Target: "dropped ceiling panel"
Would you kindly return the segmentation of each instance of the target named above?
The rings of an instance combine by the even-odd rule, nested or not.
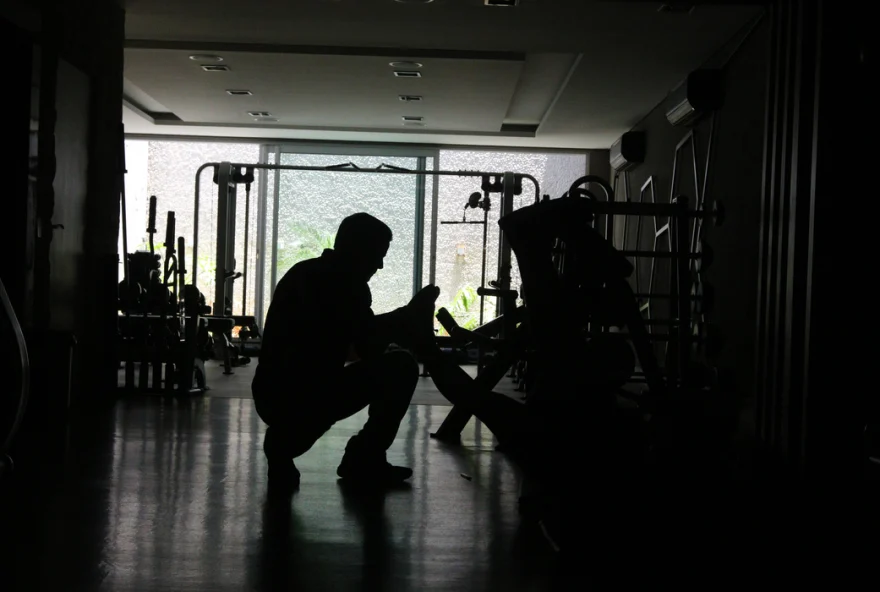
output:
[[[189,51],[130,48],[126,50],[125,77],[168,109],[184,123],[206,125],[255,124],[248,111],[268,112],[279,121],[271,125],[330,129],[401,130],[403,116],[423,116],[428,129],[467,132],[500,132],[523,68],[523,62],[515,59],[506,60],[399,57],[421,63],[421,78],[398,78],[389,64],[393,58],[375,56],[232,52],[222,52],[223,64],[231,69],[225,72],[205,72],[200,65],[214,63],[191,60]],[[424,98],[420,103],[403,103],[399,95],[418,95]],[[253,96],[228,96],[227,89],[250,90]]]

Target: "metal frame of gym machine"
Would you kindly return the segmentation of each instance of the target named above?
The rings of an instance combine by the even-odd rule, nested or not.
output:
[[[502,180],[502,196],[499,216],[502,217],[513,210],[517,186],[522,187],[522,180],[527,179],[535,185],[535,202],[540,201],[540,184],[532,175],[509,172],[414,170],[388,165],[381,165],[376,169],[360,168],[350,163],[322,167],[272,164],[250,164],[223,162],[212,162],[201,165],[195,175],[194,222],[194,238],[192,248],[193,269],[197,269],[199,242],[199,220],[201,173],[209,167],[215,168],[218,188],[217,237],[214,306],[214,316],[225,316],[225,301],[227,297],[232,301],[232,284],[235,265],[235,219],[237,192],[234,174],[236,170],[273,171],[297,171],[396,175],[412,175],[422,178],[430,176],[436,177],[447,176],[483,178],[487,176]],[[510,289],[511,275],[511,249],[504,235],[500,233],[500,251],[498,265],[497,291],[506,291]],[[435,249],[437,230],[437,194],[435,189],[432,210],[431,245]],[[504,299],[499,299],[499,305],[496,309],[498,316],[505,313]],[[192,284],[196,286],[197,274],[192,273]],[[435,282],[434,271],[432,267],[430,281]],[[414,281],[414,289],[419,289],[418,281]],[[490,296],[496,291],[484,290]],[[417,247],[422,243],[417,239]]]

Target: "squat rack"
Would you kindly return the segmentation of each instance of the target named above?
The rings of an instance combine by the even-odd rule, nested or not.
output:
[[[235,241],[236,173],[243,171],[298,171],[398,175],[412,175],[421,179],[429,176],[484,177],[493,177],[502,181],[502,197],[499,216],[503,217],[514,209],[514,197],[522,191],[522,180],[526,179],[532,182],[535,188],[535,202],[540,201],[540,185],[535,176],[510,172],[415,170],[384,164],[376,168],[361,168],[352,163],[324,166],[309,166],[212,162],[200,165],[195,175],[194,218],[194,236],[192,248],[193,270],[197,270],[199,246],[199,219],[201,175],[206,168],[214,167],[218,188],[217,237],[214,306],[214,316],[226,316],[225,303],[227,296],[232,300],[232,282],[235,276]],[[500,254],[498,264],[497,289],[507,290],[511,287],[511,249],[503,232],[500,232]],[[437,182],[433,196],[431,239],[432,250],[436,248],[438,204]],[[198,273],[191,274],[192,284],[196,288]],[[416,240],[416,249],[420,252],[422,241]],[[498,310],[499,314],[504,314],[503,303]],[[265,185],[265,175],[261,175],[261,180]],[[276,179],[276,197],[277,201],[278,183]],[[435,280],[431,269],[431,282]]]

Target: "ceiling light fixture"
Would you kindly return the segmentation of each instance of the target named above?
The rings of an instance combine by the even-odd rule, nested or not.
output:
[[[230,70],[229,66],[223,65],[202,65],[201,67],[204,71],[209,72],[231,71]]]
[[[690,14],[695,10],[695,5],[690,3],[669,3],[667,4],[663,4],[658,8],[658,12],[672,14]]]
[[[400,68],[404,69],[409,68],[413,68],[415,69],[423,67],[423,64],[417,62],[411,61],[393,61],[388,64],[394,68]]]
[[[242,89],[230,89],[225,92],[231,96],[252,96],[253,93],[251,91]]]
[[[253,117],[258,118],[265,118],[272,117],[271,113],[267,112],[257,111],[249,111],[248,114]]]
[[[394,72],[394,76],[402,78],[419,78],[423,75],[417,71],[406,71],[398,70]]]
[[[420,122],[424,121],[424,117],[418,116],[403,116],[402,118],[404,122]]]
[[[221,62],[225,59],[220,56],[207,54],[197,54],[195,55],[190,55],[188,58],[195,61],[208,62],[212,61],[217,62]]]
[[[519,4],[519,0],[484,0],[485,6],[498,7],[514,7]]]

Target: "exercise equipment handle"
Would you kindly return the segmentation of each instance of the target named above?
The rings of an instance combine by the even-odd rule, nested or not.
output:
[[[454,340],[461,341],[467,343],[477,343],[495,348],[498,344],[489,337],[460,327],[446,308],[440,308],[436,316],[441,325]]]
[[[603,190],[606,197],[606,201],[610,202],[614,202],[614,193],[613,189],[606,180],[601,177],[594,175],[587,175],[576,180],[571,186],[568,193],[570,195],[574,195],[576,190],[582,185],[589,183],[594,183],[600,186]]]
[[[156,214],[157,200],[156,196],[151,196],[149,202],[149,211],[147,232],[149,236],[149,248],[151,255],[154,254],[154,243],[153,236],[157,231],[155,227],[156,225]]]
[[[156,233],[157,231],[155,227],[156,226],[157,204],[157,198],[155,195],[150,197],[149,202],[149,212],[147,232],[150,233]]]
[[[446,308],[440,308],[437,313],[436,317],[440,323],[450,336],[459,331],[460,329],[452,316]]]
[[[176,220],[174,211],[169,211],[167,215],[166,231],[165,244],[166,250],[169,254],[173,254],[175,250]],[[155,212],[153,212],[154,216]]]
[[[489,288],[481,288],[483,287],[477,289],[477,293],[479,296],[494,297],[501,298],[510,297],[514,299],[518,298],[518,292],[515,290],[493,289]]]
[[[29,392],[30,367],[27,347],[22,330],[2,281],[0,279],[0,302],[14,334],[18,350],[21,373],[21,382],[18,403],[12,424],[6,437],[3,441],[0,453],[5,454],[7,453],[20,426],[28,400]]]

